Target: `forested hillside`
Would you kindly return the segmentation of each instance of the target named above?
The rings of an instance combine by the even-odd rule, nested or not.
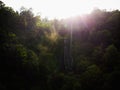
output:
[[[108,11],[104,10],[96,9],[87,15],[82,16],[78,16],[60,20],[54,19],[56,20],[49,20],[45,18],[41,18],[41,16],[36,16],[32,13],[32,9],[21,8],[20,12],[14,11],[11,7],[7,6],[2,2],[0,0],[0,90],[119,90],[120,88],[120,10]]]

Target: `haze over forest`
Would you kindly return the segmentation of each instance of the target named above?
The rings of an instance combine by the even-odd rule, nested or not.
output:
[[[83,15],[79,15],[72,17],[61,19],[51,19],[43,18],[39,15],[33,13],[32,9],[21,8],[20,12],[15,10],[10,6],[6,5],[4,2],[0,1],[0,90],[119,90],[120,88],[120,46],[120,13],[119,8],[113,9],[115,10],[110,11],[103,9],[96,8],[88,14]]]

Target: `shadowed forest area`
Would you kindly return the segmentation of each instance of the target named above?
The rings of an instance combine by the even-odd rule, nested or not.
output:
[[[45,18],[41,18],[40,16],[35,16],[30,9],[21,8],[20,12],[14,11],[11,7],[7,6],[2,2],[0,2],[0,90],[119,90],[120,88],[120,10],[108,11],[104,10],[96,9],[89,14],[82,16],[78,16],[60,20],[55,19],[53,20],[49,20]],[[71,32],[72,29],[72,33]],[[72,38],[71,37],[72,34]]]

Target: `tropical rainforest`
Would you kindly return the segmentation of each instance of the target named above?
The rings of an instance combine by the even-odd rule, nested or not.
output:
[[[60,20],[56,19],[52,20],[48,20],[47,18],[43,18],[39,15],[34,15],[31,9],[27,9],[23,7],[21,8],[20,12],[14,11],[11,7],[7,6],[2,2],[0,0],[0,90],[119,90],[120,88],[120,11],[118,10],[109,11],[98,9],[93,10],[90,14],[87,14],[83,16],[78,16]]]

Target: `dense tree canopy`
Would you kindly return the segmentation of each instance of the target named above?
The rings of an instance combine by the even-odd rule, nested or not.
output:
[[[57,19],[51,20],[47,20],[46,18],[42,19],[40,16],[36,16],[32,13],[32,9],[25,9],[23,6],[19,12],[15,11],[10,7],[6,6],[3,2],[0,1],[0,90],[109,90],[120,89],[119,85],[120,77],[120,24],[120,11],[118,10],[110,11],[95,9],[91,14],[83,16],[79,16],[66,19],[58,20]],[[72,34],[71,32],[72,29]]]

